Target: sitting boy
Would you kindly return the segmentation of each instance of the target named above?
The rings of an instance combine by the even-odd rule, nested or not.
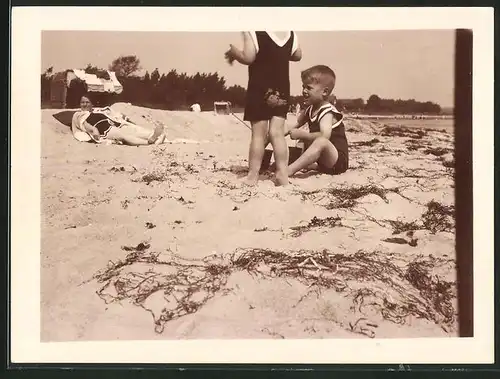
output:
[[[289,177],[302,169],[315,167],[320,172],[336,175],[345,172],[348,168],[348,145],[343,122],[343,115],[327,100],[334,89],[336,79],[335,74],[328,66],[316,65],[302,72],[303,94],[305,101],[306,109],[299,114],[296,125],[290,128],[286,134],[294,140],[299,140],[304,143],[304,151],[300,157],[288,166]],[[309,131],[297,129],[308,123]]]

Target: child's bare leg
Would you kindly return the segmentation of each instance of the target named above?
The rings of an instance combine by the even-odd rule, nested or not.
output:
[[[121,139],[124,144],[128,145],[133,146],[150,145],[149,141],[135,136],[123,136]]]
[[[278,185],[288,185],[288,146],[284,134],[284,129],[285,119],[280,117],[273,117],[270,122],[269,135],[273,148],[276,167],[276,179]]]
[[[152,134],[152,130],[141,127],[134,124],[124,124],[119,128],[123,131],[128,135],[134,135],[140,138],[144,139],[148,139]]]
[[[133,124],[123,124],[120,129],[122,130],[125,135],[130,136],[137,137],[143,139],[149,140],[149,143],[154,143],[163,132],[164,128],[160,125],[158,125],[152,130]]]
[[[254,186],[258,182],[259,173],[263,158],[264,154],[266,138],[268,131],[269,125],[267,120],[262,121],[252,122],[252,135],[249,152],[249,171],[247,176],[244,181],[245,184]]]
[[[326,167],[333,167],[338,159],[338,152],[334,145],[327,139],[323,137],[319,137],[312,142],[312,143],[297,160],[288,166],[288,173],[290,176],[303,169],[308,167],[314,163],[319,162]]]
[[[144,145],[150,144],[147,138],[143,138],[133,133],[129,133],[132,131],[129,129],[127,129],[112,127],[108,133],[106,138],[119,141],[127,145],[135,146]]]

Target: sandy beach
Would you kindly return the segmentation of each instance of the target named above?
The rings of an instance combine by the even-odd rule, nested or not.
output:
[[[231,115],[153,110],[117,102],[112,107],[140,125],[153,129],[153,121],[166,124],[168,140],[185,139],[186,143],[139,147],[82,143],[73,138],[69,128],[52,117],[62,110],[42,109],[41,204],[41,341],[60,341],[234,338],[366,338],[457,337],[455,275],[454,188],[453,128],[408,128],[371,120],[346,120],[346,129],[350,147],[350,170],[339,176],[298,173],[287,188],[275,187],[269,174],[263,174],[256,188],[240,188],[240,179],[246,174],[250,131]]]

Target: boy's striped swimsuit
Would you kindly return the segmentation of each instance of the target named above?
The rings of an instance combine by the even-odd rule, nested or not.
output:
[[[322,168],[325,171],[334,174],[339,174],[345,172],[348,167],[348,144],[345,132],[345,128],[343,122],[343,114],[338,111],[330,102],[321,106],[313,116],[313,107],[309,106],[304,112],[307,117],[309,129],[311,133],[320,132],[320,121],[327,113],[332,113],[334,117],[331,134],[329,139],[336,148],[339,155],[337,163],[332,169]]]

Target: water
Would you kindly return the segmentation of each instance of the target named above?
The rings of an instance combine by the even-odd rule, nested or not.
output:
[[[390,126],[395,126],[414,127],[436,129],[440,130],[443,129],[454,129],[454,119],[422,119],[418,120],[406,119],[382,119],[382,118],[376,121],[378,121]]]

